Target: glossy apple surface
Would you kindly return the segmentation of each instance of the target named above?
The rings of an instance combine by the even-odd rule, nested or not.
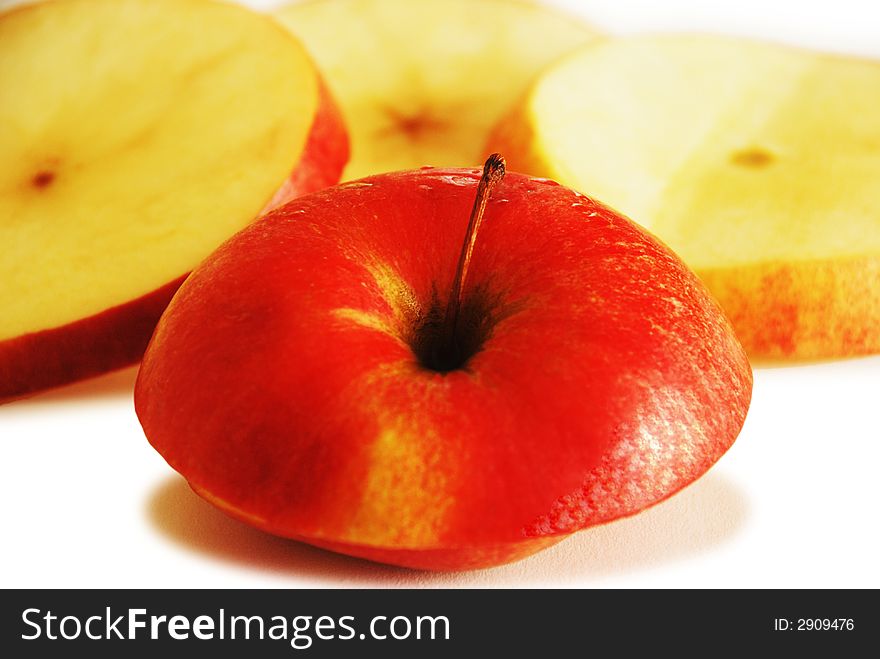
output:
[[[456,363],[434,360],[438,313],[445,307],[479,177],[477,170],[427,170],[379,175],[307,195],[281,207],[227,241],[192,273],[162,317],[140,369],[135,394],[136,409],[148,440],[199,494],[231,515],[270,532],[356,556],[418,568],[465,569],[499,564],[526,556],[579,529],[632,514],[673,494],[705,472],[734,441],[744,420],[751,394],[751,371],[742,348],[704,287],[673,253],[635,224],[596,202],[551,182],[509,173],[490,197],[469,270],[458,338],[463,351]]]
[[[551,178],[598,198],[643,224],[673,248],[700,276],[720,302],[751,357],[767,359],[814,359],[880,352],[880,202],[876,182],[880,167],[880,66],[878,62],[729,38],[690,35],[686,36],[642,36],[605,41],[565,58],[543,73],[508,118],[499,125],[488,147],[505,151],[512,168]]]
[[[315,59],[342,109],[352,139],[352,157],[343,175],[345,179],[422,166],[462,166],[479,161],[490,130],[540,70],[562,55],[596,38],[597,32],[577,18],[538,3],[509,0],[314,0],[284,4],[273,13],[303,43]]]
[[[236,6],[200,0],[155,3],[149,0],[73,0],[27,5],[0,14],[0,210],[0,244],[0,400],[14,398],[138,361],[163,309],[187,272],[223,241],[268,207],[336,182],[347,158],[347,137],[339,112],[303,48],[272,20]]]

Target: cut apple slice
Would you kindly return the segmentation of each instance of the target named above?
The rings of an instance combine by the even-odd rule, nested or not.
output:
[[[880,64],[713,36],[633,37],[603,42],[567,57],[540,77],[518,108],[498,126],[488,148],[504,150],[512,168],[559,180],[616,207],[658,234],[698,272],[725,308],[750,355],[761,358],[814,358],[861,354],[880,351],[880,195],[877,191],[880,159]]]
[[[141,356],[158,317],[184,275],[226,238],[252,220],[269,203],[331,184],[338,178],[348,153],[344,128],[310,60],[296,40],[272,20],[241,7],[200,0],[177,2],[145,0],[73,0],[23,6],[0,15],[0,278],[0,401],[135,362]]]
[[[549,62],[594,38],[597,33],[570,16],[520,0],[421,0],[318,0],[285,6],[277,11],[277,17],[299,37],[316,59],[344,113],[352,139],[352,158],[343,176],[349,179],[386,171],[414,168],[422,165],[463,166],[485,159],[482,149],[489,131],[512,102],[524,93],[530,80]]]

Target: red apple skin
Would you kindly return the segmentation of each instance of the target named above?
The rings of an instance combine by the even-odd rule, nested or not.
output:
[[[137,363],[141,358],[160,316],[186,275],[175,280],[141,297],[97,314],[65,325],[0,341],[0,402],[8,401]],[[349,156],[348,136],[338,107],[322,82],[316,116],[297,166],[266,208],[273,208],[300,195],[321,189],[338,181]]]
[[[466,304],[483,299],[491,319],[491,334],[464,368],[443,374],[421,367],[407,340],[434,300],[445,306],[480,173],[473,170],[426,170],[378,175],[298,198],[235,235],[199,266],[180,289],[160,321],[141,366],[135,390],[135,408],[149,441],[201,496],[233,516],[272,533],[363,558],[424,569],[472,569],[518,560],[577,530],[637,512],[673,494],[705,472],[732,444],[743,424],[751,396],[751,367],[726,318],[695,276],[659,240],[603,205],[551,182],[508,173],[491,196],[465,287]]]

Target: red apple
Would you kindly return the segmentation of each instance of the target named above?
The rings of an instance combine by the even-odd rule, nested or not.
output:
[[[300,197],[235,235],[199,266],[181,288],[160,321],[141,366],[135,393],[136,409],[148,440],[199,494],[233,516],[272,533],[360,557],[417,568],[464,569],[495,565],[525,557],[577,530],[637,512],[673,494],[705,472],[733,442],[744,421],[751,393],[751,369],[726,319],[696,277],[658,240],[608,207],[552,182],[516,174],[486,179],[477,197],[483,201],[495,182],[478,237],[466,227],[480,177],[479,170],[425,169],[379,175]]]
[[[63,3],[34,3],[0,14],[0,77],[11,92],[0,99],[0,223],[0,242],[8,248],[0,256],[0,402],[131,364],[140,359],[163,309],[192,266],[265,209],[336,182],[348,158],[347,136],[340,113],[308,56],[295,39],[269,18],[242,7],[203,0],[162,4],[149,0],[69,0]]]

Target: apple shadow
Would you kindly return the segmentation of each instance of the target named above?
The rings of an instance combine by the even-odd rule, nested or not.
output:
[[[712,471],[667,500],[635,515],[576,533],[544,553],[543,562],[534,566],[527,565],[532,561],[538,564],[539,555],[501,569],[511,570],[508,580],[524,584],[536,581],[561,586],[570,585],[573,575],[579,580],[596,580],[654,569],[709,552],[732,539],[743,527],[748,517],[750,505],[745,491],[734,481],[722,473]]]
[[[106,373],[73,383],[61,386],[13,400],[4,404],[19,407],[38,405],[52,405],[72,403],[79,403],[86,400],[128,399],[132,397],[134,386],[138,371],[138,366],[134,365]]]
[[[747,499],[739,486],[721,474],[710,473],[674,497],[635,516],[577,533],[555,546],[523,561],[496,568],[457,573],[435,573],[383,565],[322,550],[306,544],[269,535],[227,516],[197,496],[177,474],[162,481],[145,504],[147,518],[156,530],[183,549],[216,560],[260,571],[306,579],[336,587],[501,587],[543,585],[568,586],[654,568],[706,552],[730,539],[742,526],[748,514]]]
[[[148,499],[146,507],[147,518],[160,533],[184,549],[218,560],[252,567],[264,571],[310,577],[317,580],[338,583],[342,581],[351,586],[394,580],[395,575],[402,576],[416,571],[384,565],[327,551],[299,542],[271,535],[231,518],[195,494],[181,476],[174,475],[161,482]]]

